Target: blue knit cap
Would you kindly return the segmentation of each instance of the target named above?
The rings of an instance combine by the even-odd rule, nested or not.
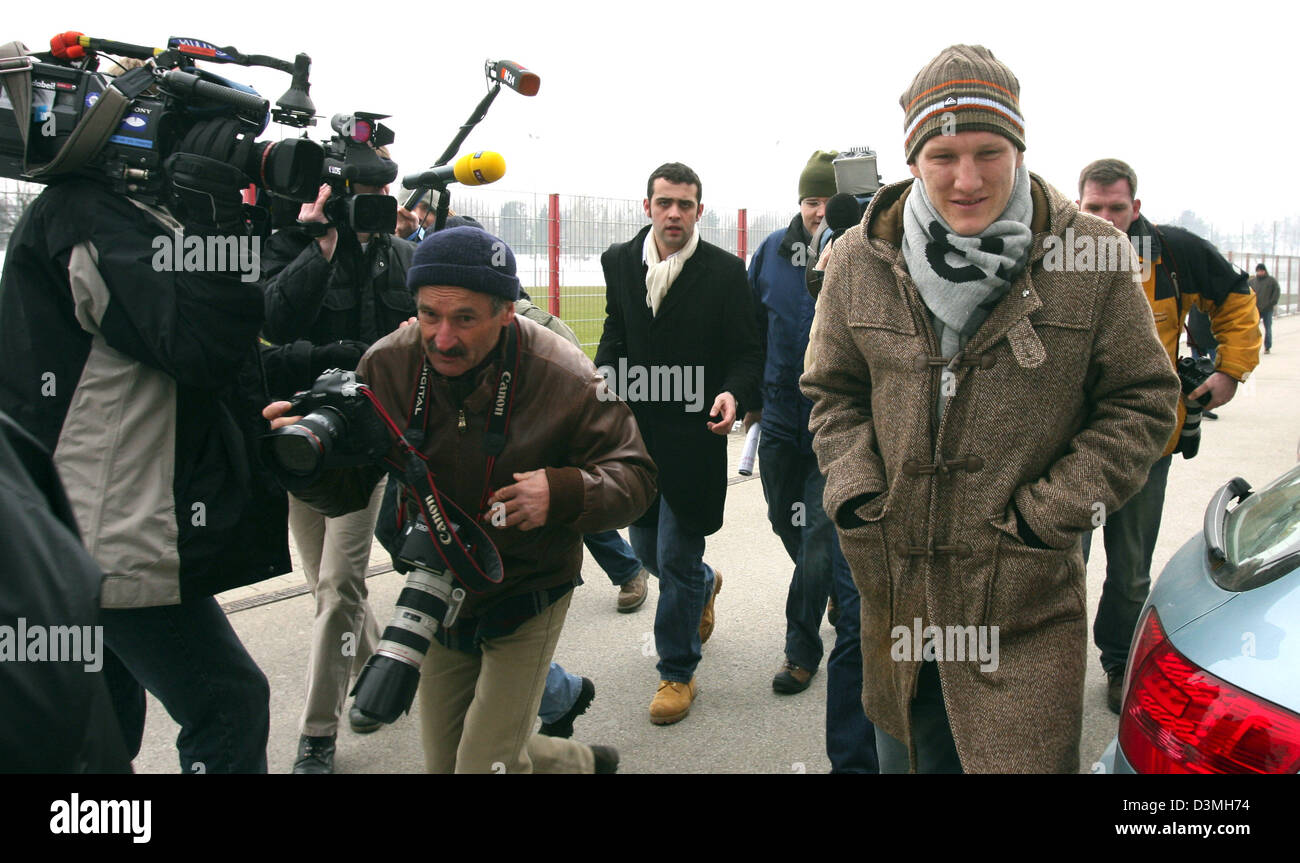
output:
[[[480,228],[468,226],[450,228],[431,234],[422,241],[415,251],[408,269],[406,284],[413,294],[422,287],[440,285],[455,286],[516,301],[521,287],[516,274],[516,259],[507,244]]]

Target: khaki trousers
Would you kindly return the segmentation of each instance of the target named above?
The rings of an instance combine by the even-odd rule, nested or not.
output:
[[[570,592],[507,636],[483,642],[481,657],[455,651],[433,641],[423,664],[418,692],[426,770],[431,773],[594,773],[594,760],[590,747],[572,740],[532,734],[550,664],[572,596]]]
[[[379,482],[366,509],[329,519],[289,495],[289,522],[304,573],[316,600],[316,614],[312,629],[306,700],[300,723],[302,736],[335,736],[351,679],[362,669],[378,643],[379,628],[367,601],[366,575],[374,530],[385,484]]]

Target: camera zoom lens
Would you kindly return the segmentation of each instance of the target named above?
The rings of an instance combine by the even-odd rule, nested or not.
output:
[[[272,452],[276,461],[284,471],[298,477],[311,477],[319,470],[334,450],[337,442],[346,431],[346,421],[331,407],[323,407],[306,415],[296,424],[286,427],[272,438]]]
[[[286,429],[286,434],[274,438],[272,444],[273,454],[280,467],[285,471],[296,476],[307,477],[315,473],[323,457],[323,448],[319,440],[307,430],[299,428]]]

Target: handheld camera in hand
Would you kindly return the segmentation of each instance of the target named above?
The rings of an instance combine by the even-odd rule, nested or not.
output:
[[[263,458],[284,486],[290,490],[307,486],[318,479],[323,470],[378,463],[392,446],[392,438],[367,396],[368,387],[358,379],[355,372],[330,369],[318,377],[310,390],[299,392],[291,399],[290,415],[303,414],[298,422],[272,431],[261,438]]]
[[[114,191],[151,204],[166,203],[173,161],[181,151],[215,159],[239,171],[248,182],[299,201],[314,200],[324,154],[317,143],[296,137],[278,142],[256,142],[270,120],[300,128],[314,123],[314,108],[308,95],[310,58],[300,53],[293,63],[191,39],[171,38],[166,50],[64,33],[51,40],[52,52],[31,54],[17,41],[0,47],[0,59],[9,65],[0,106],[0,176],[43,183],[65,176],[86,176],[108,182]],[[252,89],[196,67],[195,60],[274,68],[291,74],[294,80],[268,117],[269,103]],[[141,60],[142,65],[113,76],[99,71],[100,52]]]
[[[310,390],[295,394],[286,415],[304,414],[299,421],[261,436],[262,458],[287,491],[303,490],[319,480],[324,470],[368,464],[383,465],[405,489],[399,511],[404,526],[393,560],[396,571],[410,574],[380,642],[352,689],[356,706],[369,717],[389,724],[409,709],[418,686],[420,665],[439,627],[453,626],[467,594],[484,592],[503,581],[500,554],[475,520],[437,492],[422,456],[398,430],[367,385],[353,372],[334,369],[321,374]],[[404,470],[388,456],[395,441],[408,456]]]
[[[325,213],[329,222],[336,225],[345,225],[356,233],[394,233],[397,222],[397,198],[385,194],[356,192],[353,187],[357,184],[378,188],[390,183],[397,177],[397,165],[375,150],[394,142],[395,136],[392,130],[377,121],[390,116],[359,111],[352,114],[335,114],[330,121],[336,134],[324,143],[325,155],[322,181],[331,184],[331,195],[325,206]]]
[[[1180,357],[1176,368],[1180,381],[1181,389],[1186,409],[1186,415],[1178,444],[1175,448],[1175,452],[1181,452],[1186,460],[1198,454],[1201,432],[1200,426],[1204,409],[1213,396],[1209,390],[1193,401],[1186,398],[1203,384],[1215,371],[1213,360],[1207,357]]]

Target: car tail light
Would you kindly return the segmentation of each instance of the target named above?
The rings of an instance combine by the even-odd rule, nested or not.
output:
[[[1294,773],[1300,770],[1300,716],[1242,690],[1202,670],[1177,651],[1166,637],[1155,609],[1149,608],[1140,622],[1128,672],[1118,738],[1124,754],[1137,773]]]

